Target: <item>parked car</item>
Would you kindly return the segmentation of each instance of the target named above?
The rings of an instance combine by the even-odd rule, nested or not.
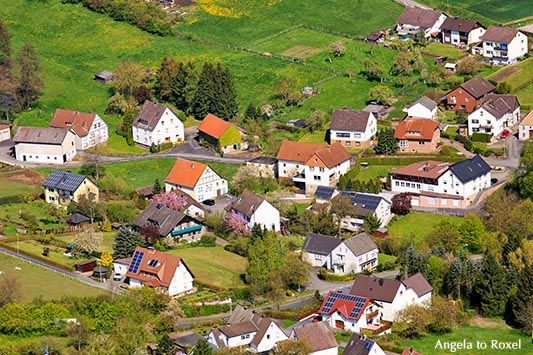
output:
[[[496,178],[491,178],[491,185],[494,185],[498,183],[498,179]]]
[[[120,273],[114,273],[113,280],[116,281],[120,281],[122,278],[122,274]]]
[[[215,201],[212,199],[206,199],[208,200],[204,200],[202,203],[208,206],[212,206],[215,205]]]
[[[509,133],[510,133],[508,129],[505,129],[501,132],[500,137],[501,138],[503,139],[508,137]]]

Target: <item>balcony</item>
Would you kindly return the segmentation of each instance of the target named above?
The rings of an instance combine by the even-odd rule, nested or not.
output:
[[[392,326],[392,322],[384,320],[381,320],[379,324],[377,325],[371,324],[369,325],[365,328],[361,328],[361,332],[366,331],[370,332],[373,335],[378,335],[386,332],[390,330]]]
[[[305,183],[306,179],[305,181],[305,174],[303,173],[297,175],[292,178],[294,182],[300,182]]]
[[[376,309],[376,310],[370,313],[366,314],[366,318],[368,322],[369,319],[371,319],[375,317],[379,314],[379,309]]]
[[[171,236],[173,237],[178,236],[185,234],[194,232],[199,231],[202,229],[202,225],[196,225],[196,226],[185,228],[179,230],[175,230],[171,232]]]

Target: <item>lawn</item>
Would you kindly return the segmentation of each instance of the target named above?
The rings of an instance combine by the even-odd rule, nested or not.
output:
[[[396,261],[397,257],[392,255],[382,254],[384,253],[379,253],[378,256],[378,264],[383,264],[387,262],[391,262],[393,263]]]
[[[42,182],[43,176],[40,181],[37,176],[32,175],[28,176],[24,172],[24,170],[19,171],[10,172],[4,173],[0,173],[0,186],[8,187],[10,188],[0,188],[0,197],[22,195],[30,193],[39,192],[43,189],[38,182]]]
[[[245,286],[240,276],[245,273],[246,263],[246,259],[233,253],[224,250],[223,247],[198,247],[196,248],[191,248],[175,249],[167,253],[178,255],[183,259],[194,275],[196,280],[202,284],[211,285],[226,289]]]
[[[48,212],[48,209],[52,206],[43,201],[42,200],[25,203],[24,202],[18,203],[6,204],[0,205],[0,216],[7,220],[25,225],[27,222],[21,218],[21,212],[25,212],[29,215],[34,215],[37,219],[39,228],[47,229],[60,228],[62,225],[58,223],[56,218],[51,216]],[[11,229],[5,231],[6,235],[11,235]]]
[[[226,43],[237,46],[250,46],[264,38],[275,35],[279,32],[300,24],[319,27],[327,30],[360,36],[394,25],[395,21],[404,8],[393,1],[385,0],[365,0],[353,1],[341,0],[325,1],[302,0],[297,2],[273,0],[268,1],[252,0],[241,1],[221,0],[199,0],[199,10],[193,15],[185,18],[184,22],[176,27],[179,32],[212,41]]]
[[[321,144],[325,144],[330,141],[329,140],[329,129],[325,129],[327,130],[319,130],[305,134],[299,141],[302,142],[314,143]]]
[[[486,26],[507,22],[529,16],[531,15],[531,0],[487,0],[483,1],[475,0],[449,0],[445,1],[437,0],[422,0],[419,2],[441,10],[452,16],[459,16],[477,20],[482,22]]]
[[[496,72],[488,77],[488,79],[492,79],[498,81],[502,81],[506,82],[511,85],[512,91],[513,92],[526,88],[532,84],[533,84],[533,58],[530,58],[517,64],[512,66],[506,67]],[[533,105],[533,101],[524,102],[520,101],[521,104]]]
[[[19,260],[0,253],[0,268],[4,273],[1,278],[11,277],[15,277],[19,282],[21,286],[22,302],[29,302],[37,297],[41,297],[45,300],[49,300],[59,298],[65,296],[94,296],[106,293],[106,291],[95,287],[89,286],[77,281],[40,267]],[[18,266],[22,270],[15,270]]]
[[[387,177],[390,171],[396,168],[395,166],[389,166],[370,165],[366,168],[360,168],[359,173],[353,178],[366,181],[381,177]]]
[[[422,52],[425,53],[432,54],[430,55],[445,56],[452,60],[456,60],[466,55],[463,51],[453,46],[447,45],[440,43],[432,43],[424,48]]]
[[[439,355],[449,355],[450,353],[460,355],[500,354],[527,355],[533,353],[533,347],[531,341],[531,337],[519,330],[503,327],[485,328],[473,326],[469,326],[458,329],[446,334],[430,335],[419,339],[411,340],[406,339],[399,341],[399,345],[403,348],[414,347],[415,350],[424,354]],[[473,350],[463,349],[452,352],[451,349],[442,349],[437,345],[439,340],[441,343],[448,342],[461,342],[465,341],[473,344]],[[492,339],[498,342],[512,342],[521,341],[521,349],[508,350],[492,349],[491,343]],[[483,350],[476,348],[476,341],[487,343],[487,348]]]
[[[461,219],[460,217],[440,215],[413,211],[404,216],[400,216],[398,221],[397,221],[388,225],[389,236],[408,238],[413,236],[415,242],[422,240],[427,235],[431,232],[434,227],[443,221],[449,221],[453,223],[458,223]]]

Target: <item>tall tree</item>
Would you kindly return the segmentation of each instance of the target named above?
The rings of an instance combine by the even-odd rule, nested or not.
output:
[[[392,209],[394,213],[404,215],[410,212],[412,206],[411,205],[411,194],[409,193],[400,193],[395,195],[394,195],[392,199],[391,198],[392,205]]]
[[[102,233],[88,232],[81,232],[74,238],[72,242],[75,246],[75,249],[81,252],[86,253],[90,255],[96,252],[101,252],[102,247],[103,239]]]
[[[215,73],[215,69],[211,63],[206,62],[203,66],[202,71],[199,77],[198,83],[191,107],[191,112],[194,117],[199,120],[204,119],[209,112],[212,107],[215,97],[215,87],[214,83]]]
[[[212,355],[212,349],[208,342],[204,339],[200,338],[197,343],[197,345],[194,349],[193,351],[193,355]]]
[[[140,63],[132,60],[126,60],[128,61],[121,62],[117,64],[114,70],[114,88],[120,93],[128,97],[132,97],[138,87],[142,84],[144,76],[144,70]]]
[[[113,255],[115,259],[128,258],[132,256],[134,251],[137,246],[145,246],[144,240],[140,237],[138,233],[134,231],[130,226],[121,226],[118,231],[115,237],[115,241],[113,247],[114,254]]]
[[[393,103],[394,101],[394,94],[392,90],[388,87],[383,85],[377,85],[369,90],[369,96],[371,100],[374,100],[379,103],[383,105],[389,105]]]
[[[233,118],[237,112],[238,106],[236,99],[237,96],[230,72],[228,68],[223,69],[219,62],[216,67],[215,84],[215,99],[213,105],[213,113],[225,120],[229,120]]]
[[[160,193],[164,192],[164,188],[161,183],[159,178],[156,178],[153,186],[152,193],[154,195],[160,194]]]
[[[390,154],[395,153],[398,149],[398,144],[394,135],[394,128],[384,128],[386,129],[379,130],[377,134],[377,144],[374,148],[374,151],[378,154]]]
[[[177,77],[178,67],[183,64],[173,57],[165,57],[162,62],[160,68],[157,72],[156,77],[156,81],[154,87],[154,91],[157,97],[161,100],[168,102],[175,103],[176,99],[176,90],[178,90]]]
[[[7,69],[11,68],[11,44],[9,31],[1,19],[0,20],[0,67],[3,67]]]
[[[32,105],[38,101],[42,84],[42,80],[40,76],[41,65],[39,57],[33,44],[27,43],[20,51],[17,58],[17,63],[19,63],[20,69],[20,75],[18,83],[18,95],[19,103],[22,109],[29,109]]]
[[[478,216],[472,213],[468,213],[463,219],[459,225],[458,230],[460,241],[468,250],[475,253],[481,251],[481,244],[486,233],[485,228],[482,222]]]
[[[484,257],[480,272],[478,275],[475,290],[480,297],[481,309],[483,316],[492,317],[504,315],[505,304],[507,297],[507,289],[505,275],[501,267],[495,257],[489,255]]]

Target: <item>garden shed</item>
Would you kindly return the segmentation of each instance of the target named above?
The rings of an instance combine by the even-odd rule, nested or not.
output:
[[[105,84],[112,82],[114,79],[114,75],[112,72],[104,70],[96,74],[94,78],[95,80]]]
[[[75,264],[75,270],[82,273],[93,271],[93,269],[95,269],[97,265],[96,260],[89,260]]]

